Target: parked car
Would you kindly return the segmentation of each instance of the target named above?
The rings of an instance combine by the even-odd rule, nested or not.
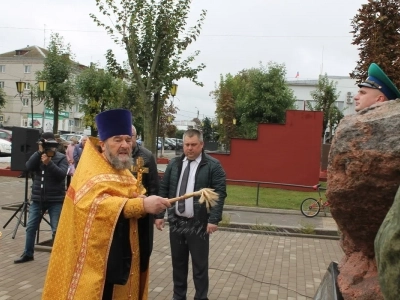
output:
[[[175,143],[171,142],[169,138],[164,138],[164,149],[167,150],[174,150],[176,146],[175,147]],[[158,142],[162,144],[163,139],[162,137],[158,137]]]
[[[12,142],[12,131],[3,129],[0,129],[0,139],[2,139],[6,140],[10,142]]]
[[[165,145],[166,143],[169,147],[169,150],[175,150],[176,146],[175,140],[172,138],[165,138]]]
[[[0,139],[0,154],[11,154],[11,142],[3,139]]]
[[[72,137],[76,137],[79,143],[80,143],[83,136],[84,135],[71,133],[69,134],[61,134],[60,137],[65,140],[68,141],[70,141],[71,136]]]

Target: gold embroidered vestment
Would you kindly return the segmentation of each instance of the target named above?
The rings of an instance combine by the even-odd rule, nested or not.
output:
[[[77,169],[73,177],[64,202],[51,255],[42,298],[46,300],[71,299],[89,299],[98,300],[102,298],[108,256],[113,234],[119,216],[122,212],[126,218],[130,218],[130,241],[132,252],[132,261],[130,275],[128,281],[125,285],[114,285],[113,299],[122,299],[143,300],[147,299],[148,281],[148,274],[140,276],[140,264],[137,219],[145,215],[142,198],[134,198],[138,194],[143,194],[144,190],[138,193],[136,186],[136,180],[129,170],[115,170],[95,148],[93,141],[88,140],[86,144]],[[142,284],[144,291],[140,291],[140,279],[145,280]]]

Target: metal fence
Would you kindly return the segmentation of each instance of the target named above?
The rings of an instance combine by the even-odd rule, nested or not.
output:
[[[226,179],[226,183],[227,182],[246,183],[255,184],[257,185],[256,200],[256,206],[259,206],[259,202],[260,186],[263,185],[269,185],[284,186],[293,187],[308,188],[313,189],[313,186],[302,185],[290,184],[286,183],[266,182],[254,181],[240,180]]]

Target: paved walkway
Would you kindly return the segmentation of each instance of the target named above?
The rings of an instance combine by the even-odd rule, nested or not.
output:
[[[318,287],[330,262],[339,260],[343,255],[337,240],[313,238],[269,235],[243,232],[226,231],[222,229],[211,236],[210,249],[210,284],[209,299],[247,299],[251,300],[262,299],[311,299]],[[13,264],[13,260],[17,258],[22,254],[25,240],[25,228],[19,226],[15,239],[11,238],[17,222],[15,217],[6,228],[1,230],[3,234],[0,240],[0,300],[9,299],[40,299],[50,253],[44,252],[35,252],[35,261],[18,265]],[[160,300],[170,300],[172,296],[172,273],[168,234],[168,226],[163,232],[155,231],[154,250],[151,258],[149,295],[149,299]],[[0,206],[12,203],[20,203],[24,197],[24,179],[0,177]],[[245,212],[249,218],[256,220],[257,213],[267,216],[266,221],[278,214],[264,211],[251,213],[234,210],[234,213],[242,213],[238,219],[245,220]],[[1,209],[0,214],[0,222],[2,227],[12,215],[12,211]],[[41,241],[50,238],[49,226],[42,221]],[[189,274],[189,284],[188,299],[193,299],[194,293],[193,282]],[[287,213],[281,211],[276,219],[293,221]],[[314,220],[323,227],[324,221],[331,218],[316,218],[307,220]],[[329,220],[331,230],[336,228]],[[305,218],[296,213],[291,216]]]

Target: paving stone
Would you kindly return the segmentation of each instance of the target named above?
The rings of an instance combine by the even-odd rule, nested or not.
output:
[[[329,264],[333,260],[338,261],[343,255],[337,240],[281,236],[272,236],[249,233],[225,231],[221,230],[212,235],[210,243],[210,267],[209,271],[210,281],[209,300],[228,299],[244,299],[249,300],[268,299],[305,299],[313,297],[322,279]],[[19,226],[14,240],[11,237],[17,222],[15,218],[6,228],[1,230],[3,234],[0,240],[0,300],[11,299],[40,299],[50,253],[44,252],[36,252],[34,261],[19,265],[13,264],[13,260],[19,257],[23,251],[25,240],[25,230],[24,226]],[[149,300],[171,300],[173,295],[172,272],[171,259],[169,249],[169,239],[168,226],[161,232],[156,229],[150,269]],[[24,196],[24,179],[0,177],[0,205],[10,204],[10,199],[14,199],[14,203],[20,203]],[[188,299],[193,299],[195,292],[192,276],[192,270],[191,265],[189,269],[188,292]],[[49,225],[41,224],[40,238],[44,240],[50,238]],[[12,211],[0,209],[0,219],[4,224],[12,215]]]

